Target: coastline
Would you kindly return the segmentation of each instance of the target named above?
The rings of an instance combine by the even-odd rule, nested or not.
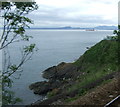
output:
[[[86,47],[90,47],[102,39],[106,37],[107,34],[111,35],[112,33],[112,31],[102,32],[82,32],[76,31],[72,33],[71,31],[64,32],[60,31],[61,32],[56,31],[56,32],[43,31],[29,30],[26,32],[28,35],[34,35],[32,41],[34,43],[36,43],[37,47],[38,48],[39,48],[38,52],[36,52],[33,56],[32,60],[25,64],[24,69],[23,67],[24,71],[22,74],[20,79],[14,80],[14,85],[12,88],[12,89],[15,93],[16,97],[23,99],[23,102],[19,103],[19,105],[29,104],[32,102],[36,102],[34,101],[39,100],[39,95],[34,95],[34,93],[30,90],[29,89],[29,85],[32,83],[39,81],[43,81],[43,79],[40,73],[49,67],[52,66],[59,64],[59,62],[68,62],[66,63],[72,62],[77,59],[87,50]],[[14,56],[14,52],[19,55],[19,51],[15,50],[19,48],[17,47],[21,47],[21,44],[17,44],[10,47],[11,54],[12,54],[15,61],[18,60],[19,57]],[[24,95],[23,92],[26,93],[26,96],[22,96]],[[47,41],[51,41],[52,40],[51,44]],[[52,53],[56,53],[55,55]],[[29,74],[29,76],[25,77]],[[29,101],[28,99],[29,97]],[[19,88],[16,88],[17,87]]]
[[[47,79],[48,79],[48,81],[38,82],[35,83],[30,85],[29,88],[33,90],[35,94],[39,94],[40,95],[42,94],[47,95],[48,99],[42,101],[38,101],[33,104],[33,105],[40,104],[40,105],[49,104],[53,103],[61,99],[61,103],[59,104],[62,104],[62,99],[66,99],[73,98],[77,95],[79,95],[79,93],[78,92],[82,93],[80,95],[82,95],[89,90],[97,86],[98,86],[105,81],[107,81],[114,78],[114,76],[115,74],[116,76],[117,67],[113,69],[116,69],[116,70],[109,70],[108,67],[104,66],[104,63],[105,65],[107,60],[106,57],[108,57],[103,55],[103,50],[103,49],[107,49],[104,52],[108,52],[112,50],[111,49],[107,47],[113,47],[115,53],[116,47],[113,46],[117,43],[117,41],[103,40],[101,41],[89,49],[76,61],[72,63],[67,63],[63,62],[61,63],[56,66],[51,67],[43,71],[43,77]],[[81,81],[81,85],[78,85],[78,82]],[[110,55],[109,57],[110,61],[112,57]],[[92,71],[96,69],[96,73]],[[99,64],[95,66],[95,63],[97,63]],[[102,54],[99,54],[97,53],[102,52]],[[101,69],[100,65],[103,64]],[[94,55],[90,57],[94,52]],[[94,66],[94,68],[90,68]],[[87,79],[89,80],[86,81],[86,78]],[[101,58],[101,60],[98,59]],[[111,61],[110,64],[112,63],[113,64]],[[103,57],[104,56],[104,60]],[[116,57],[115,55],[114,57]],[[85,77],[85,81],[84,80]],[[95,58],[97,59],[94,59]],[[101,71],[102,70],[104,71]]]

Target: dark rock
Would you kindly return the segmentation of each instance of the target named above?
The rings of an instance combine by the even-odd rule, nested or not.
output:
[[[47,69],[44,71],[42,76],[44,77],[42,78],[50,79],[54,77],[56,73],[56,66],[52,66],[54,67],[51,67]]]
[[[62,65],[62,66],[66,64],[65,62],[60,62],[62,63],[58,64],[59,66]]]
[[[39,95],[44,94],[45,94],[49,91],[51,90],[50,87],[50,83],[45,81],[41,82],[37,82],[30,85],[29,88],[34,91],[35,94],[41,94]]]
[[[66,81],[68,80],[66,79],[71,79],[71,78],[73,79],[77,77],[83,73],[77,71],[78,68],[73,64],[71,63],[67,63],[63,62],[61,63],[56,66],[51,67],[47,69],[44,71],[43,72],[43,77],[50,80],[47,82],[48,81],[37,82],[33,84],[30,85],[29,88],[34,91],[35,94],[48,94],[46,93],[56,88],[64,87],[64,85],[70,83]]]
[[[40,81],[42,82],[37,82],[30,85],[29,87],[31,90],[39,86],[40,86],[40,87],[48,82],[45,81]]]
[[[60,80],[64,79],[62,78],[66,78],[67,79],[72,77],[72,78],[76,75],[77,67],[71,63],[65,63],[63,62],[59,64],[59,65],[51,67],[44,71],[43,72],[43,77],[47,79]]]
[[[45,82],[47,81],[39,82],[34,83],[29,86],[30,89],[33,90],[34,94],[40,94],[38,95],[48,94],[46,93],[52,90],[61,86],[62,84],[63,83],[57,80],[55,81],[51,81]]]

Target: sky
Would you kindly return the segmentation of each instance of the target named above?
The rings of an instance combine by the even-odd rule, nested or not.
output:
[[[118,4],[119,0],[35,0],[39,7],[39,9],[31,13],[30,16],[31,19],[34,20],[34,27],[62,27],[66,26],[79,27],[92,27],[105,25],[108,26],[116,25],[117,27],[118,21]]]

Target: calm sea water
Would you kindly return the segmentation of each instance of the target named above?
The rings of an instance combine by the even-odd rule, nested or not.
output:
[[[43,71],[49,67],[50,67],[64,61],[65,62],[72,62],[79,58],[83,53],[87,50],[86,47],[90,47],[97,43],[98,42],[103,39],[108,35],[112,35],[112,31],[90,31],[70,30],[27,30],[27,34],[33,36],[34,38],[30,40],[30,43],[35,43],[37,47],[39,50],[33,55],[32,60],[28,61],[23,67],[23,71],[21,76],[20,79],[15,79],[14,77],[16,77],[20,74],[18,73],[17,73],[12,77],[14,82],[12,89],[15,93],[16,96],[24,100],[23,101],[23,102],[18,104],[29,104],[36,101],[37,100],[42,98],[42,96],[36,95],[34,95],[32,91],[28,88],[30,84],[36,82],[41,81],[45,80],[43,79],[41,74],[42,72]],[[18,43],[16,43],[10,46],[10,51],[12,58],[13,62],[15,62],[15,63],[19,61],[21,56],[20,51],[20,47],[24,47],[23,46],[28,43],[22,42]]]

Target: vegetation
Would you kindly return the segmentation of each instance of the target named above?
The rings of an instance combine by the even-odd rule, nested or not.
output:
[[[115,29],[114,34],[116,34],[116,36],[107,36],[107,38],[106,39],[101,41],[101,42],[96,44],[96,45],[92,47],[81,56],[74,64],[78,66],[80,69],[79,73],[80,72],[85,72],[85,74],[77,79],[77,82],[70,87],[68,89],[69,92],[71,92],[77,89],[79,89],[79,94],[75,96],[75,97],[66,99],[67,102],[70,101],[68,102],[72,101],[78,98],[79,96],[84,95],[85,92],[86,94],[87,89],[83,88],[82,87],[93,82],[94,82],[99,79],[113,72],[117,72],[118,71],[120,66],[119,63],[120,60],[118,60],[119,58],[119,44],[120,30],[120,26],[118,26],[119,30],[118,31],[116,30]],[[107,80],[102,82],[103,83],[109,82],[111,80]],[[76,97],[77,96],[77,98]]]
[[[78,60],[71,64],[76,65],[78,69],[77,74],[81,74],[81,73],[83,74],[78,76],[78,77],[70,79],[61,81],[64,83],[63,81],[64,81],[68,82],[62,86],[65,88],[61,88],[62,90],[63,91],[59,92],[59,88],[54,90],[54,88],[52,91],[48,92],[48,98],[50,98],[57,95],[59,93],[63,93],[63,94],[67,93],[67,95],[71,95],[72,92],[73,94],[74,92],[75,96],[65,98],[65,101],[68,102],[78,99],[81,96],[87,93],[87,92],[91,89],[87,87],[94,85],[93,89],[94,88],[99,85],[108,81],[111,81],[108,79],[103,79],[106,78],[108,76],[113,74],[113,73],[118,71],[118,39],[113,40],[113,38],[118,38],[116,37],[112,37],[111,36],[112,40],[103,40],[92,47],[83,54]],[[68,85],[70,81],[71,82],[73,83],[70,85]]]
[[[84,55],[79,58],[74,64],[81,68],[82,69],[78,72],[85,72],[85,74],[81,76],[78,79],[77,77],[77,82],[70,87],[68,89],[69,92],[71,92],[78,89],[79,91],[79,96],[83,95],[84,94],[83,91],[84,89],[84,92],[88,91],[88,89],[82,88],[84,86],[96,81],[101,78],[105,76],[114,72],[117,72],[118,70],[118,41],[106,40],[102,40],[102,41],[94,46],[90,49],[84,53]],[[104,80],[103,82],[105,82]]]
[[[20,63],[12,63],[11,61],[11,57],[9,53],[9,45],[12,43],[23,41],[30,41],[28,40],[32,37],[25,34],[25,28],[29,28],[29,24],[33,24],[33,21],[27,17],[28,14],[33,11],[37,9],[38,7],[36,3],[34,2],[2,2],[1,10],[2,16],[2,23],[3,25],[2,34],[0,37],[0,51],[3,51],[3,66],[1,80],[2,78],[2,91],[3,99],[2,101],[3,105],[14,104],[20,100],[19,98],[15,98],[13,92],[9,91],[9,88],[13,86],[12,85],[13,81],[12,81],[11,77],[15,72],[20,71],[22,70],[20,69],[24,63],[30,59],[33,53],[35,48],[35,44],[31,44],[27,46],[24,46],[24,47],[21,53],[22,56],[20,61],[18,62]]]
[[[107,40],[118,40],[118,36],[108,36],[104,39]]]

